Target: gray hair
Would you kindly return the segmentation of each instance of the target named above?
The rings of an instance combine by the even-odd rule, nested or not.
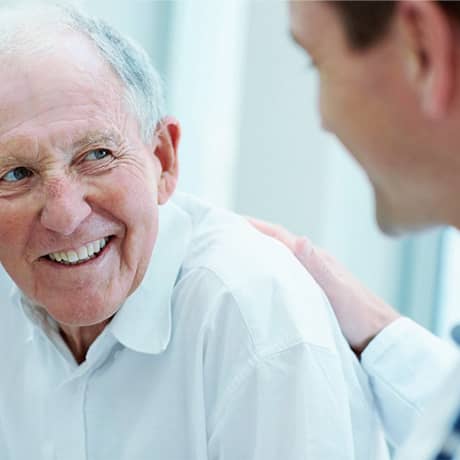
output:
[[[109,65],[124,85],[126,92],[126,101],[138,119],[143,139],[146,143],[151,140],[155,127],[164,115],[164,101],[162,83],[160,76],[152,64],[145,50],[139,45],[119,32],[113,27],[101,19],[89,16],[73,5],[61,3],[55,3],[51,5],[43,3],[39,6],[0,8],[0,54],[13,54],[18,47],[22,49],[33,48],[37,42],[34,38],[42,25],[45,29],[50,26],[64,27],[85,35],[95,44],[101,56]],[[37,41],[43,44],[43,39]]]

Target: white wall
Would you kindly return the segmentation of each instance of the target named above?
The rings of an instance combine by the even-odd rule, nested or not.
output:
[[[0,299],[4,299],[7,294],[9,291],[11,285],[11,281],[7,274],[6,274],[1,266],[0,267]],[[0,300],[0,304],[1,306],[1,302]]]
[[[167,82],[169,109],[182,123],[183,133],[180,151],[181,173],[179,188],[207,199],[220,206],[233,207],[234,178],[237,173],[234,169],[238,151],[239,128],[241,113],[241,99],[244,53],[247,31],[247,2],[243,0],[221,1],[207,0],[175,2],[173,25],[169,50],[171,54],[168,69],[169,78]]]

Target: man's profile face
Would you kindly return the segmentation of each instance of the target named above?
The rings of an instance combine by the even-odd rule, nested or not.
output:
[[[391,35],[369,49],[357,50],[351,48],[339,16],[333,5],[321,1],[305,2],[294,2],[290,2],[291,32],[296,42],[308,53],[319,75],[320,87],[319,108],[324,128],[336,135],[367,173],[375,192],[377,220],[381,228],[388,233],[398,232],[403,229],[417,227],[426,217],[419,214],[421,209],[417,196],[417,180],[412,176],[417,163],[413,160],[423,141],[418,118],[409,109],[414,106],[415,96],[404,73],[403,52],[392,41]]]
[[[109,318],[140,282],[145,272],[157,234],[157,186],[160,168],[152,146],[146,146],[141,138],[137,120],[127,109],[122,86],[96,53],[92,45],[79,35],[70,34],[59,37],[59,45],[55,50],[12,57],[0,67],[0,261],[15,282],[26,295],[43,307],[61,324],[80,326],[95,324]],[[74,262],[76,257],[87,260]]]

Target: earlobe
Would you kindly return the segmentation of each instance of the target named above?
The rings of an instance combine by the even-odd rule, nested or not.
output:
[[[434,2],[406,1],[399,2],[398,12],[405,42],[405,64],[410,83],[414,86],[419,98],[421,109],[426,116],[435,119],[442,118],[448,111],[453,93],[455,62],[452,24],[442,9]]]
[[[177,120],[171,117],[166,117],[161,120],[156,127],[155,134],[154,153],[160,164],[160,171],[158,179],[158,204],[165,204],[174,192],[177,184],[179,170],[178,157],[178,149],[180,138],[180,126]]]
[[[175,191],[177,183],[177,177],[174,176],[168,173],[164,173],[160,178],[158,186],[158,204],[162,205],[166,203]]]

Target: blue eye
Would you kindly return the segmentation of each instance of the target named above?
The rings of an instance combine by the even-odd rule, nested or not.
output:
[[[7,182],[17,182],[22,180],[28,177],[32,176],[33,172],[28,169],[24,167],[18,167],[13,169],[8,172],[2,177],[1,176],[0,180]]]
[[[86,154],[85,159],[91,161],[95,161],[100,160],[105,158],[111,154],[109,150],[103,149],[94,149],[96,150],[92,150]]]

